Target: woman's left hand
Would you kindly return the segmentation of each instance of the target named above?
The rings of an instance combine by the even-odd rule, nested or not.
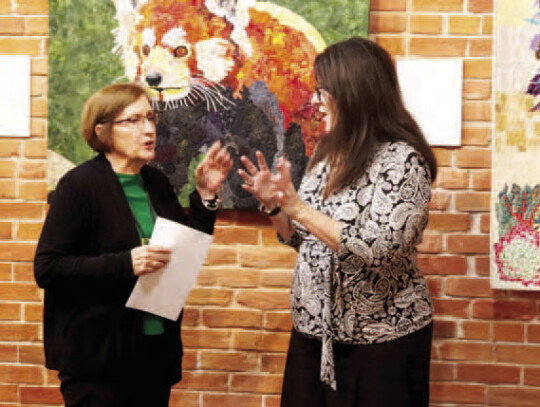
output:
[[[195,170],[196,187],[202,199],[214,199],[219,188],[226,178],[233,165],[233,162],[226,148],[221,146],[220,141],[216,141],[211,147],[202,161],[198,165]]]
[[[283,157],[280,157],[276,166],[276,175],[273,180],[273,186],[276,193],[276,203],[280,206],[282,211],[292,219],[295,219],[300,211],[306,206],[305,202],[301,199],[296,190],[292,181],[290,173],[291,169],[291,163]]]

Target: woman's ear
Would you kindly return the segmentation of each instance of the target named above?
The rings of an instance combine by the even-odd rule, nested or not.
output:
[[[94,129],[95,133],[98,137],[101,137],[103,134],[104,128],[103,124],[97,124]]]

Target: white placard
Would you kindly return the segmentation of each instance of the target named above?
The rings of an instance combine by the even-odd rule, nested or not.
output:
[[[140,276],[126,304],[127,307],[144,311],[173,320],[177,320],[188,296],[195,283],[199,272],[212,242],[212,236],[184,225],[162,218],[158,217],[155,224],[151,239],[149,244],[163,246],[172,250],[170,261],[164,269],[156,272]]]
[[[0,136],[15,137],[26,137],[30,136],[30,59],[28,56],[22,56],[0,55]]]
[[[412,114],[423,131],[430,145],[443,146],[461,146],[461,126],[463,63],[461,58],[450,58],[446,59],[397,60],[397,71],[405,105]]]

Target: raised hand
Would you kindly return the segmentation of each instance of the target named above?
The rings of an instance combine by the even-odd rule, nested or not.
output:
[[[290,172],[291,170],[291,163],[283,157],[280,157],[276,166],[276,174],[272,180],[273,186],[276,196],[276,202],[281,208],[281,210],[292,218],[294,218],[296,214],[305,204],[300,198],[296,190],[292,181]]]
[[[273,208],[276,204],[275,200],[277,192],[274,185],[275,177],[271,172],[263,155],[259,150],[256,153],[258,164],[258,168],[246,157],[242,155],[241,160],[247,170],[239,169],[238,173],[246,183],[241,186],[252,195],[267,208]]]
[[[226,148],[221,146],[220,141],[216,141],[211,147],[202,161],[198,165],[195,170],[194,176],[195,174],[196,187],[202,199],[213,199],[224,181],[233,165],[233,162]]]

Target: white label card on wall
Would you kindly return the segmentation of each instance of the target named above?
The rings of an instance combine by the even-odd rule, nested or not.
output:
[[[30,136],[30,59],[28,56],[22,56],[0,55],[0,136],[5,137],[26,137]]]
[[[462,59],[456,58],[443,59],[397,60],[397,71],[405,105],[411,113],[423,131],[430,145],[439,146],[461,146],[461,122],[463,66]]]

